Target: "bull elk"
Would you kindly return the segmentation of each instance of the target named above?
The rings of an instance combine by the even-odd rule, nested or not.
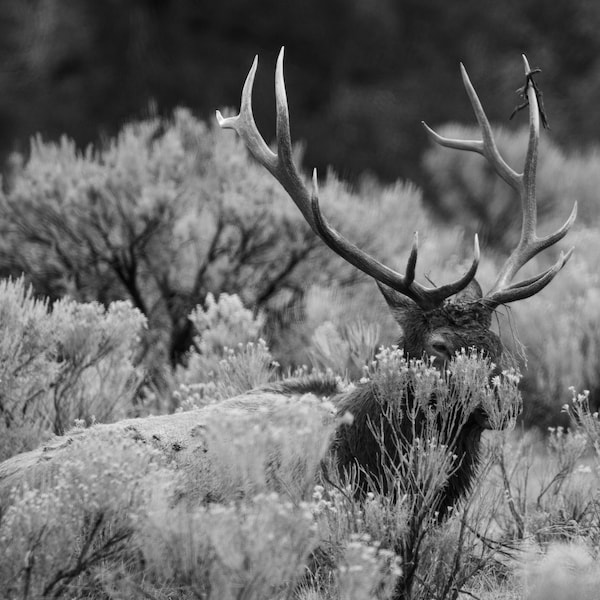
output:
[[[533,296],[550,283],[571,256],[572,250],[561,254],[554,265],[537,275],[514,282],[515,276],[529,260],[564,237],[575,220],[576,204],[564,225],[554,233],[540,238],[536,233],[536,207],[535,182],[539,135],[539,118],[537,97],[528,76],[526,94],[529,102],[529,140],[523,173],[518,173],[507,164],[498,151],[490,125],[465,69],[461,64],[462,79],[481,130],[482,140],[461,140],[442,137],[424,124],[428,135],[437,143],[450,148],[475,152],[484,156],[498,175],[516,191],[520,199],[523,214],[520,240],[500,270],[491,289],[484,294],[475,278],[480,258],[478,238],[474,239],[474,256],[466,273],[455,281],[438,287],[429,287],[415,281],[418,247],[416,233],[404,274],[390,268],[360,249],[331,226],[320,210],[316,170],[309,190],[293,162],[288,107],[284,82],[282,49],[277,62],[275,81],[277,121],[277,152],[272,152],[254,123],[251,96],[258,60],[254,60],[243,88],[239,116],[224,118],[217,110],[217,121],[222,128],[235,130],[245,143],[251,155],[277,179],[297,206],[311,229],[339,256],[375,280],[403,333],[400,343],[405,355],[416,358],[431,357],[440,368],[462,349],[475,348],[497,364],[501,357],[502,346],[498,335],[491,330],[492,315],[498,306]],[[339,425],[331,448],[340,471],[344,474],[358,466],[362,476],[377,480],[384,457],[373,435],[372,424],[380,421],[384,408],[376,398],[371,382],[360,383],[350,390],[343,390],[330,379],[314,376],[310,378],[287,380],[227,401],[220,408],[255,408],[260,399],[311,393],[329,396],[340,414],[350,412],[354,418],[352,422]],[[77,434],[80,438],[99,428],[116,435],[130,434],[136,439],[159,447],[179,465],[194,459],[195,431],[203,418],[201,410],[196,412],[129,420],[111,425],[99,425]],[[490,424],[484,412],[475,409],[462,424],[455,450],[459,464],[438,504],[442,512],[457,501],[468,489],[476,466],[480,435]],[[68,435],[43,448],[17,456],[0,465],[0,491],[20,481],[25,472],[59,459],[69,451]],[[530,68],[523,56],[525,72],[529,77]],[[394,451],[383,453],[393,461]]]
[[[460,279],[438,287],[427,287],[414,280],[418,249],[416,233],[404,274],[394,271],[359,248],[332,227],[320,210],[316,169],[313,173],[311,190],[307,188],[293,162],[288,108],[283,71],[283,47],[277,61],[275,80],[277,152],[272,152],[258,131],[253,117],[251,96],[258,60],[256,56],[243,88],[239,116],[224,118],[217,110],[217,120],[221,127],[235,130],[245,143],[252,156],[278,180],[296,205],[313,231],[339,256],[375,280],[403,334],[401,344],[406,355],[418,358],[428,356],[441,366],[462,349],[475,348],[495,362],[499,361],[502,350],[500,339],[490,328],[494,310],[500,305],[531,297],[547,286],[569,259],[573,249],[561,254],[555,264],[545,271],[524,280],[512,282],[520,269],[537,254],[562,239],[571,227],[576,217],[576,204],[564,225],[554,233],[539,238],[536,232],[537,215],[535,185],[539,135],[539,111],[537,97],[530,78],[531,71],[527,59],[523,55],[529,111],[529,140],[523,173],[517,173],[507,164],[498,151],[489,122],[465,69],[461,63],[462,79],[482,133],[482,140],[451,139],[439,135],[423,123],[431,139],[442,146],[479,153],[485,157],[498,175],[516,191],[520,199],[523,214],[520,240],[500,270],[491,289],[484,295],[475,277],[480,255],[477,235],[474,241],[474,256],[470,267]],[[361,465],[363,473],[376,474],[381,461],[369,424],[379,422],[380,407],[368,383],[337,399],[340,411],[347,410],[355,416],[353,424],[339,429],[335,445],[339,467],[346,470],[354,464]],[[458,437],[460,467],[449,482],[446,497],[441,499],[440,510],[452,504],[468,489],[475,465],[480,434],[488,426],[485,416],[475,411]]]

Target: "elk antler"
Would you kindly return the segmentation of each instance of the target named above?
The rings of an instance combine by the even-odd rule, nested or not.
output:
[[[283,71],[283,47],[277,61],[275,80],[277,154],[271,151],[259,132],[254,121],[251,98],[254,79],[258,63],[258,56],[256,56],[243,87],[239,116],[224,118],[218,110],[216,114],[219,127],[234,129],[242,139],[253,157],[279,181],[297,206],[312,229],[330,248],[345,260],[369,276],[410,298],[426,311],[441,305],[445,299],[464,289],[474,278],[479,262],[479,247],[477,235],[474,242],[474,259],[468,271],[458,281],[439,287],[429,288],[414,281],[418,249],[416,233],[408,260],[405,276],[384,265],[346,239],[329,224],[322,214],[319,205],[316,169],[313,173],[311,192],[306,188],[293,162],[288,108]]]
[[[553,233],[540,238],[536,233],[537,212],[535,190],[535,183],[539,134],[539,110],[537,96],[531,80],[532,72],[526,57],[522,55],[526,79],[526,91],[529,108],[529,140],[523,173],[517,173],[507,164],[498,151],[490,125],[477,95],[462,64],[461,71],[463,82],[482,132],[482,140],[463,140],[447,138],[439,135],[422,122],[430,136],[436,143],[446,147],[476,152],[482,155],[487,159],[498,175],[514,189],[520,197],[523,215],[521,235],[519,242],[502,267],[491,290],[484,295],[483,302],[492,307],[532,296],[544,288],[563,267],[572,254],[573,248],[561,253],[558,260],[551,268],[528,279],[515,283],[511,283],[518,271],[532,258],[540,252],[562,239],[572,226],[577,214],[577,201],[568,219],[560,229]]]

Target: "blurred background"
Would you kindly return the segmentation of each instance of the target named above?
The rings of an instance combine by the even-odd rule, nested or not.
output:
[[[415,229],[420,233],[418,276],[440,284],[462,273],[470,259],[473,232],[479,233],[484,255],[477,275],[485,290],[519,237],[521,215],[512,193],[481,157],[432,146],[421,125],[422,119],[448,136],[480,137],[458,71],[463,61],[496,132],[499,148],[510,164],[520,170],[527,142],[527,111],[508,119],[521,100],[515,91],[524,84],[522,52],[536,68],[551,129],[542,132],[538,171],[539,228],[542,235],[560,226],[578,200],[579,219],[566,240],[537,257],[524,269],[523,278],[545,269],[573,244],[577,249],[565,270],[541,294],[498,312],[498,327],[524,374],[525,423],[541,427],[561,420],[560,407],[572,397],[569,387],[591,390],[590,402],[600,404],[600,153],[597,146],[600,135],[600,3],[589,0],[448,1],[442,0],[222,0],[208,3],[189,0],[3,0],[0,4],[0,164],[4,166],[0,202],[0,276],[24,277],[35,293],[53,303],[65,297],[109,307],[112,301],[127,300],[146,319],[134,360],[149,373],[136,398],[146,393],[156,412],[173,409],[171,392],[179,385],[210,381],[222,346],[263,336],[285,372],[306,364],[357,377],[378,344],[395,342],[399,335],[373,282],[338,259],[317,240],[278,184],[251,160],[236,136],[215,126],[214,109],[238,109],[243,81],[256,53],[261,60],[254,89],[254,114],[265,139],[273,141],[275,124],[273,83],[276,55],[286,45],[285,73],[296,152],[305,169],[319,167],[322,203],[330,220],[353,241],[391,266],[405,265]],[[50,353],[51,372],[64,368],[65,344]],[[31,317],[24,311],[23,329],[31,329]],[[66,418],[85,418],[84,409]]]
[[[544,70],[538,81],[544,93],[553,139],[566,148],[595,142],[600,134],[600,115],[596,107],[600,91],[600,4],[587,0],[454,1],[432,0],[308,0],[284,3],[274,0],[222,0],[214,3],[191,0],[2,0],[0,14],[0,150],[4,159],[11,150],[27,150],[29,137],[38,132],[48,139],[66,134],[82,146],[116,132],[124,122],[152,111],[167,114],[176,106],[188,106],[199,118],[213,118],[215,107],[238,106],[241,84],[255,54],[260,54],[261,64],[255,90],[256,119],[268,140],[274,133],[272,81],[275,57],[281,45],[286,45],[286,74],[294,138],[306,141],[305,164],[322,168],[331,165],[342,178],[353,180],[367,171],[387,181],[405,177],[422,185],[428,183],[420,161],[427,142],[419,121],[435,125],[449,121],[472,122],[472,115],[457,73],[460,60],[465,64],[493,121],[506,122],[519,98],[513,93],[522,83],[520,54],[526,53],[532,65]]]

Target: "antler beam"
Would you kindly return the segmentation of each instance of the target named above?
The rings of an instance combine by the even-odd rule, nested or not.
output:
[[[316,171],[314,171],[311,192],[306,188],[293,162],[288,108],[283,71],[284,48],[282,48],[278,57],[275,76],[277,153],[272,152],[259,132],[253,116],[251,99],[254,80],[258,64],[258,57],[255,58],[243,87],[240,112],[236,117],[224,118],[218,110],[216,114],[219,127],[234,129],[242,139],[253,157],[271,173],[281,184],[297,206],[312,229],[330,248],[345,260],[371,277],[410,298],[427,311],[441,305],[445,299],[465,288],[475,276],[480,256],[478,239],[475,235],[473,261],[465,275],[453,283],[439,287],[431,288],[422,285],[415,281],[415,269],[418,251],[416,234],[408,261],[405,276],[384,265],[349,241],[333,228],[322,215],[319,204]]]
[[[572,254],[573,247],[567,253],[561,252],[558,260],[551,268],[526,280],[511,284],[518,271],[538,253],[561,240],[572,226],[577,213],[576,201],[569,217],[562,227],[553,233],[539,238],[536,233],[537,211],[535,186],[539,137],[539,109],[537,96],[531,80],[532,71],[526,57],[522,55],[526,79],[526,91],[529,108],[529,138],[523,173],[518,173],[511,168],[499,153],[489,122],[465,69],[461,63],[461,72],[464,85],[482,133],[482,140],[463,140],[444,137],[438,134],[424,123],[425,128],[432,140],[443,146],[456,149],[477,152],[485,157],[499,176],[517,192],[520,198],[523,215],[520,240],[502,267],[493,286],[483,300],[492,307],[532,296],[545,287],[563,267]]]

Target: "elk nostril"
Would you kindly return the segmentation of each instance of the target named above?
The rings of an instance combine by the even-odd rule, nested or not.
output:
[[[446,345],[440,342],[435,342],[432,344],[432,348],[437,352],[441,354],[450,354]]]
[[[438,340],[431,340],[430,347],[431,353],[434,357],[444,361],[450,360],[452,355],[451,351],[448,345],[444,341]]]

